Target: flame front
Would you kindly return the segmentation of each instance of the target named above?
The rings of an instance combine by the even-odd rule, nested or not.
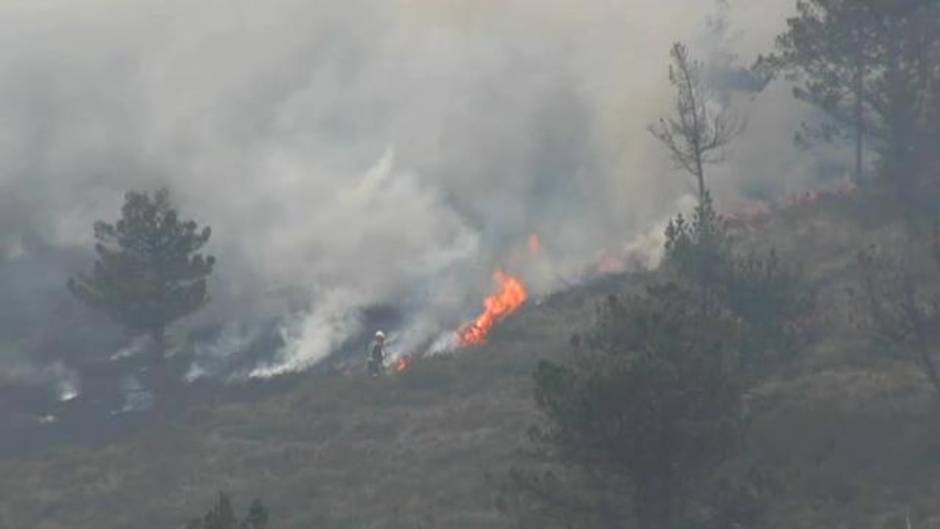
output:
[[[528,293],[526,288],[520,280],[501,271],[497,271],[494,275],[494,280],[499,284],[499,291],[484,300],[484,312],[472,323],[465,326],[458,331],[459,346],[463,347],[481,344],[485,342],[492,328],[499,322],[509,315],[517,311],[528,299]]]

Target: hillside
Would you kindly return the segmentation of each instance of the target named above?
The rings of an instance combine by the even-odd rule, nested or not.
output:
[[[271,509],[274,529],[422,527],[458,528],[513,527],[513,521],[498,514],[487,475],[499,475],[523,458],[527,429],[538,420],[532,402],[530,374],[538,360],[564,355],[572,335],[590,326],[594,302],[609,293],[644,282],[643,276],[619,276],[535,301],[498,328],[487,345],[419,362],[402,375],[373,381],[362,375],[318,374],[309,376],[284,393],[251,403],[205,405],[168,424],[157,424],[115,444],[98,448],[61,450],[26,461],[0,463],[0,528],[97,529],[176,527],[204,511],[218,490],[228,491],[240,505],[260,496]],[[892,225],[859,222],[860,198],[832,198],[779,211],[759,226],[742,233],[746,247],[776,247],[787,260],[798,260],[821,292],[816,345],[763,379],[747,396],[751,420],[746,448],[729,466],[761,468],[774,492],[763,528],[904,528],[907,515],[916,527],[927,527],[932,516],[940,517],[940,433],[937,429],[933,394],[915,366],[877,354],[847,325],[845,287],[850,283],[855,252],[874,241],[891,237]]]

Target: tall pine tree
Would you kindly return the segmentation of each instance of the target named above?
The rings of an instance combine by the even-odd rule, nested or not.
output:
[[[112,224],[101,221],[94,223],[95,249],[98,257],[92,272],[69,280],[68,289],[79,299],[134,332],[150,334],[158,345],[158,352],[162,351],[167,326],[203,307],[208,302],[207,281],[216,260],[211,256],[205,257],[199,252],[212,235],[209,226],[199,229],[195,221],[182,221],[171,203],[168,191],[160,190],[153,194],[134,192],[126,193],[121,218]]]
[[[916,188],[912,184],[922,177],[926,161],[934,151],[927,140],[929,124],[922,117],[936,101],[934,88],[940,80],[937,58],[940,51],[940,3],[930,0],[798,0],[796,16],[787,20],[788,29],[777,38],[775,53],[758,59],[756,69],[768,79],[781,76],[794,84],[794,96],[822,110],[826,119],[816,124],[804,125],[797,137],[804,142],[851,139],[854,147],[854,171],[857,179],[863,179],[866,152],[873,151],[879,155],[880,174],[889,178],[899,190]]]
[[[648,126],[648,131],[668,149],[671,159],[676,167],[692,175],[696,180],[699,203],[704,202],[708,187],[706,182],[705,169],[707,165],[719,163],[723,160],[723,150],[743,129],[742,123],[727,109],[715,110],[715,99],[704,78],[704,65],[693,58],[684,44],[675,42],[670,53],[669,80],[675,90],[673,113]]]

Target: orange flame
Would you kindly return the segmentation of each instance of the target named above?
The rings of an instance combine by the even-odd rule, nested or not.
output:
[[[412,363],[412,358],[405,356],[400,356],[394,365],[395,372],[402,372],[411,367]]]
[[[528,300],[528,293],[526,288],[520,280],[501,271],[497,271],[494,275],[494,279],[499,285],[499,291],[484,300],[484,312],[472,323],[465,326],[458,331],[459,345],[463,347],[485,343],[487,337],[494,326],[506,317],[519,309]]]

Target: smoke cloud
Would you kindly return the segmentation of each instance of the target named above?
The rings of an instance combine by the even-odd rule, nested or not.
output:
[[[806,184],[806,164],[797,160],[789,139],[802,111],[783,89],[757,96],[734,82],[757,53],[768,50],[793,0],[716,4],[695,0],[584,2],[580,0],[505,0],[501,2],[242,0],[104,2],[100,0],[5,1],[0,11],[0,270],[29,256],[36,244],[59,248],[89,248],[93,220],[115,218],[125,190],[169,187],[184,216],[212,226],[211,252],[220,258],[212,288],[215,301],[199,321],[243,322],[281,316],[285,346],[252,373],[264,377],[313,365],[362,328],[361,309],[376,305],[395,305],[419,325],[407,335],[415,344],[475,312],[498,266],[529,268],[535,288],[548,291],[610,250],[638,251],[655,261],[655,236],[648,231],[672,212],[686,188],[644,126],[668,110],[667,53],[672,41],[685,40],[700,58],[714,63],[716,79],[728,80],[727,103],[750,115],[750,133],[736,144],[728,165],[715,171],[713,182],[720,201],[727,204]],[[542,237],[547,263],[536,266],[516,256],[532,231]],[[65,277],[48,277],[45,284],[60,286]],[[205,354],[215,357],[230,354],[210,347]],[[237,350],[245,343],[222,337]],[[717,13],[720,27],[705,22]]]

